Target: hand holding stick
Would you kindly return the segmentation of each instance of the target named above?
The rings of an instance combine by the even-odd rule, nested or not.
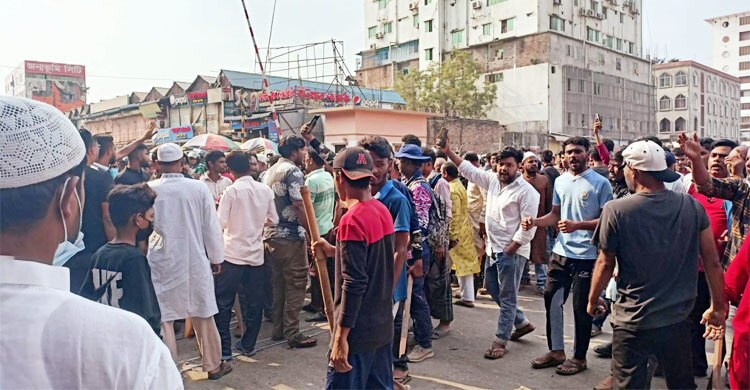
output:
[[[312,202],[309,190],[307,186],[302,186],[300,189],[308,225],[308,231],[310,234],[313,245],[315,256],[315,263],[319,280],[324,303],[324,309],[329,325],[332,337],[334,333],[333,308],[333,300],[326,262],[327,252],[331,249],[326,247],[321,243],[326,241],[321,238],[317,225]],[[328,247],[332,247],[329,243]]]

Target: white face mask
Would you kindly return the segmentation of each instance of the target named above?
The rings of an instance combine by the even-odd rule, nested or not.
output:
[[[60,200],[59,207],[63,225],[64,239],[61,243],[59,243],[53,259],[52,266],[62,266],[71,258],[86,247],[83,242],[83,234],[80,230],[82,223],[82,206],[78,192],[74,190],[75,192],[79,207],[79,212],[80,218],[78,234],[75,243],[71,243],[68,239],[67,228],[65,218],[62,211],[62,195]],[[64,194],[70,178],[65,181],[62,191],[62,194]]]

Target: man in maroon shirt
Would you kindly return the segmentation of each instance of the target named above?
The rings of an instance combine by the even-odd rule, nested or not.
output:
[[[705,326],[700,323],[703,314],[710,306],[710,294],[703,267],[700,261],[697,268],[699,272],[696,302],[692,312],[688,318],[690,325],[692,346],[693,372],[695,377],[705,377],[708,366],[706,358],[705,345],[705,340],[702,336],[705,331]],[[727,215],[731,208],[731,202],[712,197],[707,197],[696,190],[695,184],[691,182],[687,192],[702,205],[708,215],[717,251],[721,255],[722,264],[727,265],[727,258],[724,253],[726,244],[725,238],[728,228],[728,220]],[[725,159],[736,145],[732,140],[720,140],[715,142],[709,153],[708,164],[709,173],[711,177],[722,179],[729,176],[728,168],[725,163]]]
[[[368,152],[358,147],[351,147],[339,153],[333,163],[335,185],[340,199],[348,210],[339,222],[336,248],[320,238],[313,246],[314,251],[323,251],[327,257],[335,256],[335,296],[334,327],[326,385],[326,389],[375,389],[389,389],[393,387],[391,342],[393,338],[392,300],[394,272],[394,228],[392,218],[387,208],[379,201],[372,197],[369,186],[372,175],[373,162]]]

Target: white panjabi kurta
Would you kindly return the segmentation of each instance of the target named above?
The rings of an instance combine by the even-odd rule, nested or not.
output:
[[[220,264],[223,260],[223,246],[222,233],[212,196],[207,186],[200,181],[186,178],[181,174],[164,174],[161,178],[147,183],[157,194],[154,207],[154,231],[149,240],[148,257],[152,279],[159,304],[163,322],[192,317],[209,318],[218,312],[215,298],[213,277],[210,264]]]

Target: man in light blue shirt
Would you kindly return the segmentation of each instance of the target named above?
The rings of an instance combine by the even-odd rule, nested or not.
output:
[[[587,314],[588,293],[591,283],[591,275],[597,255],[597,248],[590,243],[604,204],[612,199],[612,189],[608,180],[586,166],[587,154],[590,145],[588,139],[581,137],[571,137],[563,143],[564,156],[570,167],[569,171],[558,177],[554,184],[552,212],[542,217],[525,219],[523,224],[526,230],[536,226],[556,226],[560,229],[548,267],[548,278],[544,296],[546,312],[548,346],[550,351],[532,362],[532,367],[537,368],[557,367],[556,372],[561,375],[574,375],[586,369],[586,355],[590,339],[592,317]],[[572,289],[575,329],[574,354],[573,359],[566,359],[563,336],[563,306]]]

